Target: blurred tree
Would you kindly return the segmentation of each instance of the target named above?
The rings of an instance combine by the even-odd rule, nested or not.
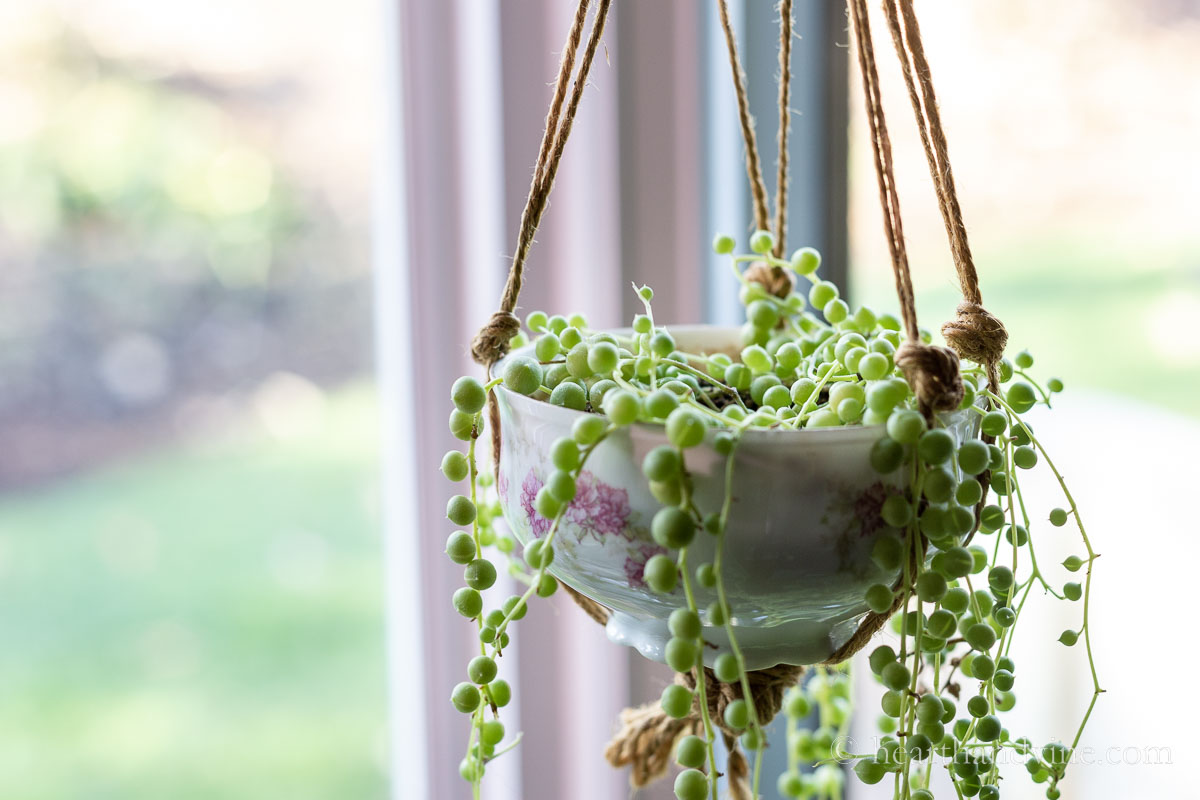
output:
[[[0,436],[29,457],[4,459],[0,484],[34,480],[79,467],[152,439],[174,435],[172,413],[191,397],[247,389],[273,372],[286,368],[320,382],[338,381],[363,371],[369,363],[369,283],[366,268],[346,269],[344,224],[318,187],[280,162],[273,145],[283,121],[277,106],[302,99],[298,87],[274,76],[252,83],[172,70],[168,65],[105,58],[79,33],[65,30],[34,52],[14,53],[11,83],[0,88],[28,101],[24,123],[0,132],[0,293]]]

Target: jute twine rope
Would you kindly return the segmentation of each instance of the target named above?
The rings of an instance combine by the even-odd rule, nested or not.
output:
[[[950,346],[962,357],[986,365],[991,390],[997,391],[999,385],[997,367],[1007,343],[1007,333],[1002,323],[984,308],[978,279],[956,190],[948,152],[948,146],[938,107],[929,64],[926,57],[912,0],[884,0],[883,7],[913,110],[950,246],[963,298],[957,309],[956,318],[943,324],[942,332]]]
[[[740,126],[746,154],[745,159],[753,206],[755,226],[760,230],[769,230],[768,196],[757,143],[754,119],[750,113],[746,77],[738,51],[726,0],[718,0],[719,13],[736,96]],[[782,0],[779,5],[781,34],[780,49],[779,125],[777,138],[779,149],[777,172],[775,243],[774,254],[780,258],[786,247],[787,170],[787,143],[790,121],[788,106],[790,98],[792,19],[792,0]],[[781,298],[790,294],[794,285],[788,271],[757,261],[746,270],[745,275],[748,280],[759,283],[770,293]]]
[[[746,150],[745,159],[750,184],[755,225],[759,230],[769,230],[769,217],[767,191],[756,141],[754,118],[750,113],[745,74],[738,51],[735,36],[730,19],[727,0],[718,0],[719,16],[724,36],[735,89],[742,135]]]
[[[563,50],[557,79],[526,203],[521,218],[516,248],[497,312],[493,314],[474,339],[471,350],[476,363],[491,366],[508,352],[510,340],[519,332],[520,324],[514,313],[522,287],[524,265],[546,206],[566,143],[572,128],[579,103],[587,83],[587,78],[602,36],[611,0],[600,0],[584,50],[578,72],[572,84],[571,77],[587,14],[589,0],[579,0],[566,45]],[[563,104],[569,83],[572,89],[564,111]]]
[[[790,126],[790,97],[792,26],[792,0],[782,0],[779,4],[780,27],[779,74],[779,87],[778,100],[779,118],[777,140],[777,156],[775,238],[774,255],[781,259],[786,251],[788,175],[789,168],[788,137]]]
[[[671,763],[675,744],[681,737],[691,734],[704,735],[703,724],[697,700],[692,712],[681,720],[667,716],[656,702],[624,710],[620,716],[621,730],[606,748],[605,756],[614,767],[631,766],[631,785],[636,788],[646,785],[665,775]],[[729,755],[726,776],[731,796],[735,798],[751,798],[746,781],[749,772],[745,757],[737,745],[738,731],[728,728],[724,722],[724,710],[731,702],[744,698],[741,683],[727,684],[719,682],[711,670],[705,668],[707,711],[725,741]],[[751,697],[760,720],[772,719],[782,707],[785,691],[796,683],[803,671],[802,667],[782,665],[773,668],[748,673]],[[695,673],[676,674],[675,682],[691,690],[696,689]]]
[[[881,205],[884,217],[884,229],[890,255],[907,339],[896,351],[895,362],[904,372],[926,415],[931,416],[935,411],[954,410],[961,403],[963,394],[958,355],[953,350],[924,343],[920,335],[893,166],[890,138],[888,134],[865,0],[849,0],[850,15],[856,42]]]
[[[472,341],[471,350],[474,360],[489,369],[508,352],[511,339],[520,331],[520,322],[514,313],[523,283],[524,266],[550,195],[559,164],[602,36],[611,0],[601,0],[595,14],[577,75],[571,80],[577,51],[581,42],[590,0],[579,0],[562,55],[528,196],[521,217],[516,248],[497,311],[493,313]],[[489,394],[487,409],[491,439],[494,470],[498,477],[502,441],[498,405],[493,394]],[[570,95],[563,108],[569,85]]]
[[[946,137],[941,121],[931,74],[912,0],[884,0],[883,5],[890,33],[900,64],[949,242],[963,299],[957,308],[955,318],[944,323],[941,330],[947,342],[959,356],[984,365],[990,391],[999,393],[998,365],[1003,356],[1008,336],[1002,322],[984,308],[979,283],[955,186]],[[991,471],[984,471],[979,478],[985,499],[990,485]],[[977,529],[984,502],[982,498],[975,508]],[[985,434],[982,439],[991,445],[995,437]]]

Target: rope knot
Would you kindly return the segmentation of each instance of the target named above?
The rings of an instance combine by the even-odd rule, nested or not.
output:
[[[785,269],[769,265],[763,262],[755,262],[745,272],[746,279],[761,285],[772,295],[779,298],[786,298],[792,291],[794,286],[792,277]]]
[[[779,713],[782,707],[786,690],[797,683],[805,668],[798,666],[781,664],[765,669],[746,672],[751,694],[749,700],[753,703],[759,720],[764,726]],[[744,698],[741,682],[729,684],[719,682],[712,671],[706,668],[707,698],[710,713],[718,727],[737,737],[740,731],[726,729],[724,722],[725,709],[733,701]],[[690,689],[695,689],[695,679],[693,673],[686,673],[683,677],[684,684]]]
[[[959,369],[959,356],[955,351],[947,347],[936,346],[910,340],[902,343],[895,353],[895,363],[900,366],[922,407],[930,412],[952,410],[958,408],[964,398],[964,390]]]
[[[1001,321],[979,304],[965,301],[958,305],[956,318],[945,323],[942,328],[942,332],[949,345],[963,358],[985,365],[998,363],[1003,356],[1008,337],[1007,331]]]
[[[697,697],[690,714],[682,719],[668,718],[658,701],[623,711],[620,716],[621,730],[613,737],[606,750],[606,758],[613,767],[632,766],[631,783],[636,788],[646,785],[667,772],[675,742],[684,735],[703,732],[703,725]],[[744,762],[735,764],[739,731],[730,730],[724,723],[724,711],[728,704],[743,697],[741,683],[727,684],[719,682],[711,670],[705,668],[706,696],[709,715],[730,745],[730,761],[728,766],[732,798],[750,798],[748,788],[744,785],[747,773]],[[747,678],[758,719],[764,726],[782,709],[784,694],[803,674],[804,668],[799,666],[778,665],[767,669],[747,672]],[[693,673],[675,675],[675,681],[693,691],[697,685]]]
[[[472,341],[471,350],[474,360],[481,365],[490,366],[508,354],[510,340],[520,331],[520,322],[512,313],[504,311],[496,311]]]

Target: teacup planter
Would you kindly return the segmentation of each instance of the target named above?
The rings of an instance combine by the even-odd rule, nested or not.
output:
[[[1008,652],[1017,621],[1035,587],[1069,603],[1087,597],[1094,553],[1069,495],[1044,518],[1055,528],[1075,520],[1083,551],[1062,564],[1067,573],[1088,569],[1081,582],[1051,583],[1045,566],[1035,565],[1031,531],[1038,524],[1021,495],[1019,474],[1040,464],[1062,479],[1021,415],[1062,389],[1060,381],[1034,382],[1027,352],[991,367],[966,363],[908,332],[897,317],[847,305],[835,285],[818,277],[819,255],[803,247],[787,261],[771,256],[772,236],[760,231],[750,239],[752,254],[734,255],[732,241],[718,236],[714,249],[730,256],[741,284],[748,323],[740,328],[655,324],[649,287],[636,290],[646,307],[627,330],[591,330],[583,318],[532,313],[485,383],[465,376],[455,383],[450,428],[468,447],[448,453],[441,468],[448,478],[468,484],[448,503],[447,517],[460,528],[447,539],[446,554],[466,569],[454,606],[478,626],[481,649],[452,695],[454,706],[472,717],[472,748],[462,773],[478,790],[483,768],[505,741],[498,715],[512,692],[496,672],[514,627],[534,598],[553,595],[561,582],[588,600],[610,639],[671,667],[678,675],[658,702],[630,714],[608,753],[613,765],[633,764],[635,781],[653,780],[664,763],[657,754],[680,738],[678,797],[716,796],[711,746],[722,737],[752,752],[761,749],[769,717],[782,708],[798,720],[818,709],[820,741],[833,741],[849,714],[849,680],[844,663],[890,621],[903,645],[874,644],[868,665],[884,688],[882,744],[877,753],[853,757],[859,778],[873,784],[889,773],[914,774],[934,750],[948,757],[969,746],[977,795],[995,797],[996,761],[987,750],[1004,735],[998,714],[1015,705],[1013,661]],[[1052,742],[1036,753],[1024,740],[1010,745],[1030,757],[1032,775],[1056,789],[1071,748]],[[498,580],[491,549],[508,559],[507,571],[526,587],[496,608],[486,609],[480,593]],[[746,275],[752,261],[786,273],[791,292],[780,298]],[[948,363],[952,373],[909,383],[906,366],[914,354]],[[1088,643],[1087,604],[1081,603],[1080,626],[1062,633],[1062,644]],[[811,796],[797,771],[780,777],[785,796]],[[802,671],[800,665],[814,665],[822,679],[782,692]],[[493,469],[477,458],[485,441],[493,441]],[[828,747],[812,751],[814,763],[839,757]],[[907,751],[895,733],[906,725]]]
[[[886,496],[902,493],[906,479],[898,472],[882,476],[870,466],[870,449],[886,434],[882,425],[800,430],[747,430],[730,467],[732,495],[725,555],[724,584],[747,669],[761,669],[780,664],[812,664],[825,660],[846,642],[868,609],[863,595],[871,585],[894,583],[898,570],[883,570],[870,558],[878,535],[888,529],[880,514]],[[635,647],[646,657],[661,662],[669,638],[668,617],[683,601],[682,587],[666,595],[649,590],[641,573],[651,555],[668,552],[650,536],[650,522],[663,504],[651,494],[641,468],[648,452],[669,442],[662,424],[638,423],[606,438],[591,455],[556,535],[556,556],[549,573],[612,611],[606,630],[611,641]],[[548,533],[551,523],[534,508],[534,499],[550,473],[547,454],[555,441],[568,436],[584,412],[557,406],[506,389],[497,386],[501,439],[497,487],[506,520],[523,546]],[[697,506],[705,513],[718,513],[725,493],[727,459],[715,450],[710,440],[690,451],[687,462]],[[740,329],[708,326],[671,326],[678,348],[693,353],[739,352]],[[724,627],[706,622],[704,660],[709,666],[730,647]],[[959,440],[974,436],[979,417],[966,409],[945,415],[944,422]],[[716,541],[702,536],[690,548],[697,563],[712,562]],[[716,592],[698,587],[696,602],[704,608],[716,600]],[[513,352],[509,359],[533,356],[532,344]]]

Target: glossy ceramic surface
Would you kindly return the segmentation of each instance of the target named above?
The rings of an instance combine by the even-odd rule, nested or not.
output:
[[[888,493],[898,491],[899,473],[882,479],[868,464],[869,449],[883,433],[882,426],[788,431],[752,430],[745,432],[734,456],[733,500],[725,544],[724,581],[738,640],[751,670],[783,663],[818,663],[845,642],[866,610],[862,595],[872,583],[891,583],[896,576],[882,572],[869,558],[875,539],[886,528],[879,511]],[[590,457],[556,537],[556,559],[550,571],[572,587],[614,611],[606,631],[612,641],[636,647],[645,657],[662,662],[669,612],[684,604],[682,587],[671,595],[656,595],[643,584],[642,567],[652,555],[666,551],[652,540],[648,526],[661,505],[650,493],[640,467],[645,453],[668,440],[661,425],[637,424],[605,440]],[[533,498],[551,470],[547,454],[554,439],[570,435],[572,424],[582,413],[499,389],[501,452],[498,488],[508,524],[522,544],[545,535],[551,524],[533,509]],[[687,451],[687,466],[694,480],[696,502],[702,512],[718,512],[724,496],[725,460],[708,443]],[[693,352],[736,351],[736,328],[678,326],[670,328],[681,348]],[[700,533],[688,553],[691,565],[713,560],[715,539]],[[704,648],[707,664],[729,646],[724,629],[706,625],[703,637],[718,648]],[[697,602],[702,608],[715,599],[715,591],[697,588]],[[949,420],[962,436],[970,419],[961,413]]]

